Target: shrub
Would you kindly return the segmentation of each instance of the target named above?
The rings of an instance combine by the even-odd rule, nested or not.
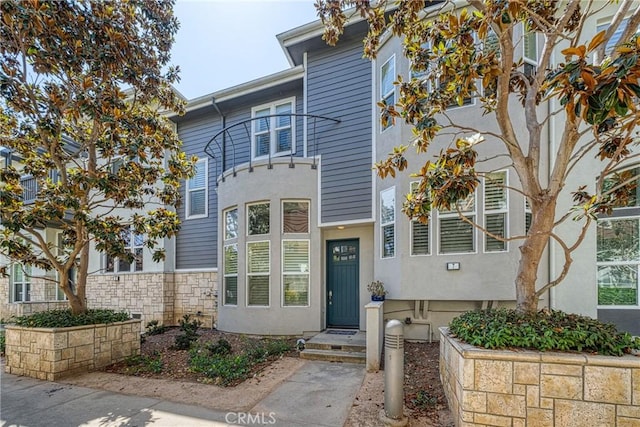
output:
[[[202,324],[198,319],[191,320],[191,316],[187,314],[179,321],[180,329],[183,333],[175,337],[174,348],[180,350],[188,350],[195,341],[197,340],[198,336],[197,330]]]
[[[588,317],[556,311],[542,310],[533,314],[519,313],[514,310],[500,309],[468,312],[452,320],[450,324],[450,332],[462,341],[477,346],[493,349],[515,347],[546,351],[583,352],[620,356],[634,349],[640,349],[640,338],[633,338],[630,334],[618,332],[614,325],[604,323]]]
[[[0,331],[0,355],[4,355],[5,354],[6,342],[5,331],[3,330],[4,331]]]
[[[130,320],[129,314],[107,309],[90,309],[85,313],[78,315],[73,315],[70,309],[59,309],[34,313],[30,315],[22,316],[14,318],[12,322],[19,326],[28,327],[56,328],[82,326],[86,325],[112,323]]]
[[[133,375],[138,375],[142,373],[161,373],[164,367],[160,352],[154,352],[152,356],[138,355],[128,357],[125,361],[127,366],[126,373]]]
[[[146,328],[146,335],[154,335],[163,334],[167,331],[167,327],[163,325],[159,325],[159,321],[157,320],[152,320],[147,323]]]
[[[220,355],[226,355],[232,353],[232,348],[230,343],[226,340],[224,338],[220,338],[217,343],[206,343],[205,348],[211,356]]]

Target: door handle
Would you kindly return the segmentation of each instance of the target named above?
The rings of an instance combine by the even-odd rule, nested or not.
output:
[[[332,292],[333,291],[329,290],[328,295],[329,301],[329,305],[333,304],[332,303]]]

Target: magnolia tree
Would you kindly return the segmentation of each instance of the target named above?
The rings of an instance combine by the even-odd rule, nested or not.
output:
[[[157,247],[159,239],[175,235],[179,228],[179,222],[173,206],[179,203],[179,181],[193,173],[193,163],[180,150],[181,145],[172,127],[159,111],[180,111],[182,104],[169,85],[177,79],[177,69],[169,66],[170,50],[178,25],[172,11],[174,0],[135,0],[127,2],[106,2],[82,0],[21,1],[5,0],[0,3],[0,145],[9,150],[13,160],[9,166],[1,170],[0,201],[1,205],[0,252],[16,265],[31,266],[58,273],[42,275],[47,280],[54,280],[66,296],[73,313],[86,312],[86,288],[91,244],[99,251],[131,263],[142,255],[131,251],[130,238],[144,239],[143,247],[152,252],[155,262],[164,258],[164,250]],[[45,229],[59,230],[61,238],[52,240]],[[28,176],[36,185],[26,189],[23,176]],[[70,279],[74,271],[77,275],[73,284]]]
[[[370,29],[364,41],[364,56],[375,58],[382,36],[387,32],[402,38],[403,49],[418,77],[405,81],[398,76],[400,96],[396,106],[380,102],[382,123],[400,118],[413,126],[415,139],[409,144],[396,147],[388,157],[374,166],[382,178],[407,168],[406,150],[412,143],[419,153],[428,153],[432,142],[437,136],[455,135],[449,148],[438,153],[418,168],[414,175],[420,179],[418,190],[406,196],[402,212],[423,222],[428,220],[431,209],[450,209],[475,191],[481,176],[478,151],[482,144],[499,144],[508,156],[510,165],[519,178],[519,185],[507,189],[523,193],[531,210],[531,222],[526,235],[507,238],[491,234],[479,224],[474,225],[499,240],[520,240],[520,260],[515,281],[517,309],[522,312],[535,312],[540,296],[565,278],[572,262],[572,254],[583,240],[591,222],[596,216],[624,203],[636,182],[629,173],[614,173],[619,168],[639,155],[632,150],[638,141],[636,127],[640,118],[638,107],[640,67],[640,39],[635,35],[640,21],[640,6],[637,1],[607,2],[603,1],[469,0],[465,9],[454,1],[430,2],[414,0],[396,2],[378,1],[319,0],[316,7],[325,26],[324,38],[330,44],[336,43],[351,12],[367,19]],[[447,106],[474,97],[489,121],[494,122],[494,132],[475,129],[454,121],[447,113]],[[584,175],[585,186],[573,189],[574,208],[568,212],[559,212],[558,201],[570,173],[595,156],[600,160],[600,168]],[[564,264],[558,275],[547,283],[538,284],[538,268],[545,249],[552,239],[564,250]],[[607,28],[585,42],[585,23],[608,6],[615,2],[615,14]],[[520,54],[525,37],[535,37],[538,43],[537,67],[526,67]],[[546,129],[551,119],[563,127],[550,161],[541,157],[548,142]],[[582,221],[580,231],[571,237],[561,238],[555,231],[557,226],[571,218]],[[562,63],[554,63],[554,57],[562,53]]]

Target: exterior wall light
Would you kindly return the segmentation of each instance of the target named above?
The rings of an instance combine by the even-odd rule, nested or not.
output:
[[[447,261],[446,266],[447,271],[455,271],[460,270],[460,262],[448,262]]]

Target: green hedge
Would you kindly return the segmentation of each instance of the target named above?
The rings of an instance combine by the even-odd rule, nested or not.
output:
[[[604,323],[588,317],[556,311],[543,310],[533,314],[518,313],[514,310],[498,309],[468,312],[454,319],[450,324],[450,332],[460,340],[476,346],[494,349],[515,348],[523,348],[544,351],[583,352],[620,356],[634,349],[640,349],[640,338],[633,338],[630,334],[618,332],[614,325]]]
[[[120,322],[131,319],[128,313],[105,309],[89,309],[86,313],[78,315],[73,315],[70,309],[60,309],[34,313],[30,315],[17,317],[11,320],[11,323],[25,327],[30,327],[55,328],[81,326],[95,324],[100,324]]]

